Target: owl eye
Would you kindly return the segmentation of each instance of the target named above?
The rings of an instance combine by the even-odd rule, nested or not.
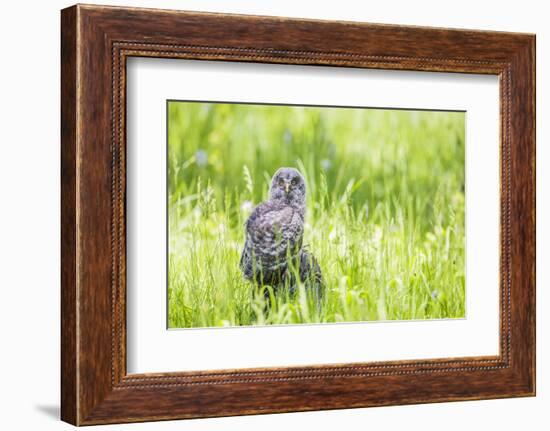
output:
[[[279,178],[278,183],[278,184],[280,187],[284,186],[284,182],[283,178]]]
[[[291,184],[292,186],[296,186],[297,182],[297,180],[295,177],[293,180],[292,178]]]

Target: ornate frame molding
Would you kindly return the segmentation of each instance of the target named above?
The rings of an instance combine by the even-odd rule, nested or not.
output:
[[[62,419],[74,424],[90,424],[383,405],[533,395],[535,374],[535,292],[535,249],[534,36],[516,34],[241,16],[79,5],[62,11]],[[501,132],[501,208],[500,355],[493,357],[444,358],[429,360],[236,370],[126,375],[126,291],[125,240],[126,142],[126,58],[133,56],[371,68],[493,74],[500,76]],[[205,25],[216,26],[217,32],[203,32]],[[254,400],[245,395],[251,391],[263,395]],[[339,33],[337,39],[322,36]],[[269,29],[258,35],[257,27]],[[307,400],[300,395],[307,390]]]

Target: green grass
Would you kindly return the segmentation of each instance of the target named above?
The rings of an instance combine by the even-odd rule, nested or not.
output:
[[[168,199],[169,221],[168,318],[170,328],[445,318],[458,318],[465,316],[464,145],[465,118],[463,113],[272,106],[169,102],[168,137]],[[281,165],[299,168],[308,185],[305,242],[319,260],[326,284],[322,307],[318,310],[301,289],[295,298],[279,296],[267,309],[264,298],[242,276],[238,265],[244,238],[243,224],[254,206],[266,199],[270,177]]]

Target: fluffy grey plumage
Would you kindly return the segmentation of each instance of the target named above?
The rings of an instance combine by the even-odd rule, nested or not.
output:
[[[304,179],[300,172],[293,168],[280,168],[274,175],[271,182],[269,199],[256,207],[245,224],[245,243],[240,262],[241,268],[245,278],[261,285],[271,285],[275,292],[286,284],[293,295],[297,284],[294,273],[298,273],[300,280],[320,298],[323,284],[321,270],[315,258],[303,245],[306,187]]]

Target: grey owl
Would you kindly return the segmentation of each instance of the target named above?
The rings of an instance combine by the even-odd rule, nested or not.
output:
[[[271,181],[269,199],[256,207],[251,214],[245,224],[245,242],[240,261],[240,266],[245,278],[256,283],[261,286],[266,285],[272,286],[275,293],[284,286],[288,286],[290,293],[294,295],[297,285],[295,275],[296,271],[307,290],[312,290],[318,303],[322,294],[323,283],[321,270],[313,254],[303,245],[306,187],[305,180],[297,169],[284,167],[277,170]]]

